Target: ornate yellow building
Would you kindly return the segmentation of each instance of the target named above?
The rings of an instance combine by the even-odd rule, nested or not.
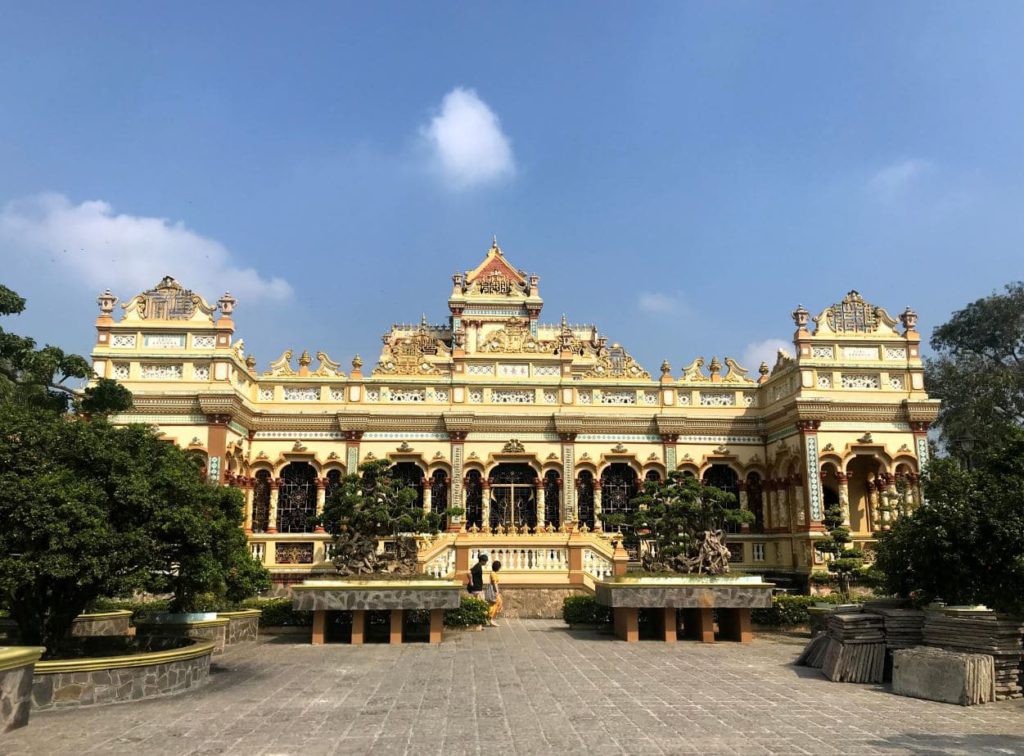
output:
[[[727,535],[733,559],[742,569],[798,579],[823,566],[812,546],[829,502],[840,501],[857,541],[868,542],[889,523],[881,497],[903,479],[918,500],[917,475],[928,456],[927,429],[938,408],[925,392],[915,313],[908,308],[896,319],[852,292],[814,317],[802,307],[795,309],[794,355],[780,351],[774,365],[761,364],[755,377],[730,358],[696,358],[675,375],[666,361],[656,378],[591,325],[541,323],[540,278],[515,269],[495,242],[475,270],[454,274],[447,322],[394,325],[384,336],[380,360],[367,372],[358,356],[347,373],[326,354],[286,351],[263,372],[234,333],[235,298],[226,293],[214,306],[169,277],[123,304],[123,317],[113,319],[116,298],[108,291],[101,296],[93,363],[96,375],[117,379],[134,392],[135,409],[114,421],[151,423],[173,442],[202,456],[210,479],[245,489],[245,527],[254,551],[282,583],[303,577],[323,561],[327,535],[306,525],[341,475],[368,459],[388,459],[431,510],[464,509],[447,524],[479,549],[502,553],[512,568],[506,582],[525,585],[556,584],[574,571],[597,575],[609,565],[613,549],[601,535],[602,515],[626,512],[642,481],[679,469],[737,494],[738,506],[754,511],[757,524]],[[450,535],[439,539],[424,557],[425,568],[440,575],[466,569]]]

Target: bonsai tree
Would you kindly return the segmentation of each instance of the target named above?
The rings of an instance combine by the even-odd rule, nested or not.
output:
[[[631,538],[645,540],[647,548],[641,553],[641,562],[645,570],[690,573],[722,574],[729,571],[729,552],[722,540],[726,523],[750,523],[755,519],[752,512],[733,508],[737,498],[732,494],[704,484],[679,471],[669,472],[665,481],[646,481],[642,494],[632,500],[640,508],[630,516]]]
[[[328,498],[318,523],[334,536],[332,547],[332,562],[342,575],[352,575],[382,572],[397,574],[413,574],[416,570],[417,534],[437,532],[441,517],[434,512],[426,513],[416,503],[416,491],[393,477],[389,461],[373,460],[360,465],[358,474],[347,474]],[[378,545],[382,539],[387,539],[386,548],[381,552]]]
[[[815,542],[815,549],[828,557],[827,568],[837,579],[841,593],[849,594],[852,577],[859,572],[864,564],[864,555],[861,550],[849,547],[852,541],[849,527],[843,525],[843,509],[837,501],[827,507],[824,514],[824,523],[828,531],[828,535]]]

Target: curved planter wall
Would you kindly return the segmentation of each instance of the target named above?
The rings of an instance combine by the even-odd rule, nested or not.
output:
[[[201,641],[183,648],[118,657],[94,658],[40,662],[36,664],[32,681],[32,704],[35,709],[47,709],[105,704],[133,701],[181,692],[201,685],[208,677],[211,656],[214,651],[214,642]]]
[[[167,621],[151,621],[137,624],[136,633],[138,637],[183,637],[203,641],[212,641],[215,647],[214,653],[219,654],[223,652],[228,640],[228,631],[230,620],[226,617],[218,617],[213,619],[206,619],[190,621],[178,621],[174,619]]]
[[[27,725],[29,720],[33,674],[33,667],[45,649],[41,647],[0,647],[0,734]]]
[[[222,619],[227,618],[229,622],[227,630],[227,645],[231,645],[246,642],[254,642],[258,639],[259,623],[261,611],[257,609],[249,609],[229,612],[218,612],[217,616]]]

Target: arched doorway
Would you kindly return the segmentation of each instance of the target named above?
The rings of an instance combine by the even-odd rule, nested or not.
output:
[[[467,528],[476,527],[483,528],[482,512],[483,494],[482,486],[483,480],[479,470],[469,470],[464,479],[466,511],[465,516]]]
[[[447,526],[447,515],[449,491],[449,484],[447,472],[444,470],[435,470],[430,479],[431,491],[431,511],[437,514],[441,519],[440,526],[443,531]]]
[[[511,526],[536,528],[537,520],[535,484],[536,473],[530,465],[519,463],[503,463],[494,468],[489,476],[490,490],[490,527],[495,528],[500,525],[507,528]]]
[[[390,468],[390,473],[393,479],[399,482],[403,487],[411,489],[416,493],[416,498],[413,505],[422,509],[423,505],[424,476],[422,468],[414,462],[398,462]]]
[[[577,497],[578,519],[580,526],[586,525],[589,529],[593,530],[594,526],[594,478],[592,473],[586,469],[578,473],[577,478]]]
[[[260,469],[254,474],[253,497],[252,530],[257,533],[265,533],[269,526],[269,521],[271,490],[271,471],[264,469]]]
[[[734,509],[739,509],[738,494],[738,477],[736,473],[730,466],[723,464],[713,464],[704,474],[702,483],[707,486],[712,486],[733,495],[735,500],[727,507]],[[733,523],[726,523],[724,529],[728,533],[736,533],[740,531],[740,525]]]
[[[561,525],[561,508],[560,504],[561,484],[561,479],[557,471],[553,470],[549,470],[544,477],[544,490],[545,494],[544,517],[544,525],[550,524],[553,528],[558,529]]]
[[[281,484],[278,502],[278,531],[282,533],[295,533],[312,532],[313,528],[311,521],[316,515],[316,503],[317,495],[316,482],[317,474],[315,468],[307,462],[291,462],[281,472]]]
[[[603,470],[601,476],[601,507],[603,515],[620,515],[627,516],[633,512],[635,508],[631,501],[637,494],[637,479],[635,471],[626,463],[613,463]]]

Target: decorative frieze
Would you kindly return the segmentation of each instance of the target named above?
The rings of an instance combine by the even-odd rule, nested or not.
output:
[[[891,389],[896,390],[904,390],[904,381],[902,376],[896,376],[894,375],[889,377],[889,384]]]
[[[442,403],[448,403],[450,400],[449,390],[445,389],[437,389],[434,393],[434,397],[435,401]]]
[[[735,406],[736,400],[735,392],[716,392],[700,391],[700,405],[707,407],[728,407]]]
[[[401,388],[391,388],[387,396],[388,401],[392,402],[411,403],[421,403],[425,401],[426,397],[426,393],[424,389]]]
[[[379,389],[375,388],[367,388],[365,395],[367,402],[375,403],[380,401],[380,393]]]
[[[493,364],[469,364],[467,367],[467,374],[473,376],[493,376],[495,373],[495,368]]]
[[[111,346],[115,348],[135,348],[136,344],[136,334],[113,334],[111,341]]]
[[[633,405],[637,404],[637,396],[635,391],[603,391],[600,395],[600,403],[606,405]]]
[[[905,347],[898,347],[886,346],[884,349],[884,356],[886,360],[907,360],[907,351]]]
[[[561,372],[560,365],[538,365],[533,368],[533,372],[536,377],[558,377]]]
[[[880,380],[877,374],[842,373],[841,378],[841,386],[845,389],[874,390],[880,388]]]
[[[658,404],[659,394],[657,391],[645,391],[642,395],[643,399],[643,403],[648,406],[655,406]]]
[[[183,349],[185,346],[185,334],[146,334],[143,338],[143,346],[147,348],[156,349]]]
[[[483,393],[482,389],[473,389],[468,392],[468,398],[471,403],[483,403]]]
[[[834,348],[830,345],[814,345],[812,348],[812,358],[817,359],[825,359],[832,360],[835,356]]]
[[[130,376],[130,363],[113,363],[113,378],[119,380],[128,380]]]
[[[338,402],[344,402],[344,387],[332,387],[330,390],[330,397],[331,401]]]
[[[535,399],[535,394],[533,390],[492,389],[491,394],[491,401],[500,404],[524,404],[533,403]]]
[[[258,431],[253,435],[254,440],[339,440],[344,438],[344,433],[336,431],[285,431],[269,430],[267,431]],[[388,435],[389,438],[395,437],[395,435]]]
[[[831,374],[818,374],[817,379],[817,389],[830,389],[833,387],[832,378]]]
[[[529,377],[529,364],[499,364],[497,371],[498,377]]]
[[[557,392],[553,390],[545,390],[543,393],[543,399],[544,403],[551,404],[556,404],[558,400]]]
[[[216,335],[198,334],[194,334],[192,337],[192,347],[198,349],[212,349],[216,347]]]
[[[183,365],[180,363],[143,363],[140,365],[141,377],[148,380],[180,380],[183,376]]]
[[[193,366],[193,379],[200,381],[208,381],[210,378],[210,368],[209,364],[197,365],[199,364]]]
[[[320,397],[320,392],[318,387],[292,387],[288,386],[283,388],[283,395],[284,401],[307,402],[318,401]]]
[[[877,347],[848,347],[843,347],[843,355],[844,359],[857,360],[879,360],[879,352]]]
[[[259,401],[274,401],[274,389],[271,387],[267,387],[259,389]]]
[[[583,405],[588,405],[592,404],[592,400],[593,396],[592,391],[588,390],[579,390],[578,395],[579,403]]]

